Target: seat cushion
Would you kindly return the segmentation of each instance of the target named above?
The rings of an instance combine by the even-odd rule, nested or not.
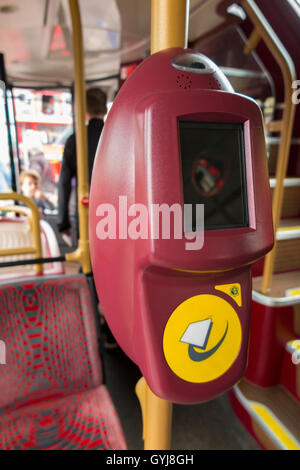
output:
[[[101,385],[95,389],[57,399],[42,402],[5,413],[0,414],[0,450],[6,450],[104,450],[123,450],[127,448],[124,437],[115,409],[105,386]]]

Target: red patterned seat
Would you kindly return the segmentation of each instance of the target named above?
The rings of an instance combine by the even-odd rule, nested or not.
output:
[[[1,439],[0,450],[17,450],[40,449],[46,450],[103,449],[126,449],[120,425],[107,390],[103,385],[93,390],[68,396],[61,399],[50,400],[7,413],[0,419],[0,431]]]
[[[99,356],[96,326],[90,291],[84,275],[49,278],[44,277],[9,283],[0,283],[0,338],[6,347],[6,364],[0,366],[0,449],[125,449],[126,445],[120,424],[106,387],[102,383],[102,371]]]

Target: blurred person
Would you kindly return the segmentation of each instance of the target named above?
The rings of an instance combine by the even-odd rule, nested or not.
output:
[[[72,187],[72,179],[77,177],[76,139],[75,132],[67,140],[65,145],[61,170],[59,180],[59,200],[58,204],[59,208],[58,228],[65,242],[68,246],[72,246],[71,227],[69,216],[69,204]],[[99,88],[92,88],[86,91],[87,109],[86,122],[88,122],[87,129],[88,151],[88,167],[89,185],[91,182],[91,178],[94,161],[98,144],[104,124],[104,117],[107,112],[107,98],[105,93]],[[98,305],[99,309],[101,326],[101,332],[104,342],[105,349],[116,349],[118,346],[101,312],[100,305]]]
[[[77,177],[76,139],[75,133],[73,133],[66,142],[64,150],[61,170],[59,178],[58,191],[58,207],[59,211],[58,222],[58,228],[65,242],[72,247],[71,226],[69,215],[69,204],[72,187],[72,179]],[[87,90],[86,95],[87,107],[86,120],[88,123],[87,127],[88,147],[88,167],[89,183],[91,182],[91,178],[94,161],[99,140],[104,124],[104,117],[107,112],[107,99],[106,95],[100,88],[95,87]]]
[[[30,170],[34,170],[40,175],[41,179],[40,183],[42,191],[47,193],[51,193],[55,192],[56,188],[55,183],[53,177],[53,173],[51,163],[47,159],[44,154],[44,153],[41,149],[37,147],[29,148],[28,155],[28,165]]]
[[[41,210],[43,213],[47,209],[53,210],[54,208],[53,204],[50,202],[42,192],[40,188],[40,181],[41,179],[39,174],[34,170],[25,170],[20,173],[20,186],[22,194],[30,199],[32,199]]]

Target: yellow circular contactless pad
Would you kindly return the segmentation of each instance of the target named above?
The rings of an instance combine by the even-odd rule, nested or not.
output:
[[[163,349],[166,361],[173,372],[183,380],[194,383],[203,383],[212,381],[223,375],[232,365],[239,354],[242,338],[242,331],[239,318],[233,307],[220,297],[213,295],[199,295],[190,298],[180,304],[171,315],[165,327],[163,339]]]

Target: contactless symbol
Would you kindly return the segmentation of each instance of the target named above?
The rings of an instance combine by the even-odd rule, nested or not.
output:
[[[220,341],[211,349],[207,351],[203,352],[198,352],[195,348],[199,348],[205,351],[213,323],[210,319],[190,324],[180,341],[189,344],[188,352],[190,359],[196,362],[199,362],[207,359],[215,353],[219,348],[223,342],[227,334],[228,328],[228,323],[227,323],[225,332]],[[205,336],[203,341],[203,335]]]
[[[213,323],[211,319],[207,319],[202,321],[191,323],[187,328],[180,341],[188,344],[197,346],[197,347],[202,349],[206,349],[207,344],[210,334]]]
[[[224,374],[233,364],[239,353],[242,340],[242,330],[238,315],[230,304],[223,299],[213,295],[198,295],[186,300],[176,308],[170,317],[165,327],[163,339],[163,349],[165,358],[171,370],[181,379],[194,383],[202,383],[212,381]]]

